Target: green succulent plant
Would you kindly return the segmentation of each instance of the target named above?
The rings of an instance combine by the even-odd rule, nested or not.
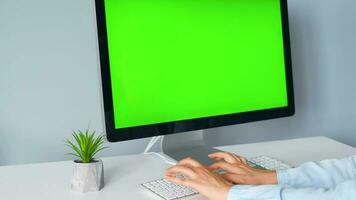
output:
[[[73,142],[69,139],[65,140],[66,145],[70,147],[70,149],[74,151],[73,152],[68,154],[79,158],[82,163],[89,163],[94,161],[94,156],[99,152],[107,148],[109,148],[104,146],[105,139],[104,141],[104,135],[98,135],[93,131],[86,129],[84,132],[79,130],[77,132],[73,131],[72,135],[75,141],[76,142]]]

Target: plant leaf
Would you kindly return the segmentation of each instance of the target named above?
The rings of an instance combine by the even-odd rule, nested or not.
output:
[[[105,141],[103,135],[96,135],[96,131],[90,131],[90,129],[89,128],[84,131],[78,130],[77,132],[73,131],[72,135],[75,141],[75,145],[72,141],[68,140],[65,140],[66,145],[70,147],[73,151],[73,153],[69,153],[68,155],[72,155],[76,157],[79,157],[83,163],[87,163],[91,162],[96,154],[101,151],[110,147],[104,147],[103,145]]]

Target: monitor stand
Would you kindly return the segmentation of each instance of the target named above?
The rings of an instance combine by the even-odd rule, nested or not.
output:
[[[189,157],[193,158],[206,165],[212,164],[214,162],[207,156],[210,154],[219,151],[219,150],[213,148],[205,145],[203,138],[203,130],[198,131],[186,132],[183,133],[161,136],[154,138],[150,141],[154,140],[155,145],[151,145],[150,149],[153,151],[162,153],[167,156],[177,161],[181,160],[185,158]],[[147,147],[145,151],[147,153]]]

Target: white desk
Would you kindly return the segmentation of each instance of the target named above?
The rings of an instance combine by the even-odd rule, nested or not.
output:
[[[70,161],[47,163],[0,167],[0,200],[110,200],[114,199],[121,200],[159,199],[142,189],[139,184],[152,180],[157,179],[162,177],[164,171],[168,166],[160,158],[153,155],[133,155],[129,156],[123,156],[103,158],[105,170],[105,186],[100,192],[83,194],[70,191],[70,179],[72,172],[72,164]],[[317,137],[315,138],[309,138],[260,143],[217,147],[219,149],[236,153],[248,157],[252,156],[265,155],[271,156],[286,162],[287,163],[296,166],[304,162],[312,160],[319,160],[331,158],[341,158],[353,155],[356,155],[356,149],[330,139],[323,137]]]

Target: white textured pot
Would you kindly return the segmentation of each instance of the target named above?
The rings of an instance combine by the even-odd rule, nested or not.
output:
[[[93,192],[98,191],[103,188],[104,184],[104,175],[103,164],[102,160],[98,159],[97,159],[93,161],[95,162],[89,163],[82,163],[79,161],[74,161],[74,169],[72,178],[71,183],[71,189],[75,191],[82,192]]]

